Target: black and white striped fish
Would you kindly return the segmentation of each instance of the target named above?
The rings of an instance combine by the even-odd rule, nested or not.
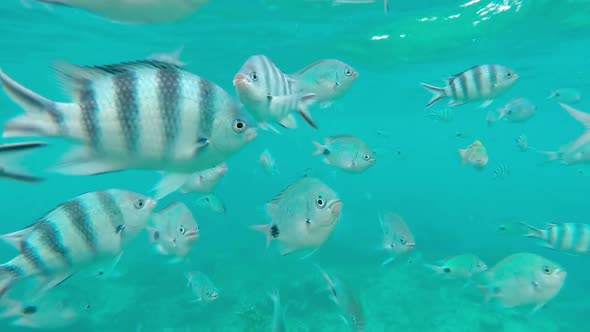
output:
[[[528,151],[529,148],[528,141],[525,135],[523,134],[522,134],[515,139],[517,146],[521,152],[525,152]]]
[[[518,80],[519,76],[509,68],[499,65],[490,64],[488,65],[481,65],[473,67],[461,73],[452,76],[448,79],[447,86],[443,87],[437,87],[423,83],[421,84],[435,96],[427,103],[426,108],[444,98],[450,98],[449,106],[457,106],[468,102],[485,100],[483,107],[489,106],[492,100],[507,90]]]
[[[69,64],[60,64],[58,69],[75,103],[60,103],[49,100],[24,87],[0,71],[0,81],[8,95],[25,110],[25,114],[9,121],[5,126],[4,137],[62,137],[82,143],[81,147],[72,151],[54,170],[62,174],[77,175],[93,175],[129,169],[150,169],[182,174],[183,179],[176,181],[174,190],[181,186],[192,173],[213,167],[225,161],[257,136],[254,125],[236,101],[223,89],[211,82],[183,70],[177,63],[151,59],[127,63],[90,67],[82,67]]]
[[[498,180],[503,180],[510,176],[510,167],[507,165],[503,163],[500,163],[493,173],[493,179]]]
[[[28,142],[26,143],[19,143],[0,145],[0,177],[13,180],[25,182],[40,182],[44,180],[42,178],[30,175],[28,173],[18,162],[27,155],[38,149],[39,148],[44,147],[48,144],[41,142]]]
[[[581,223],[563,223],[561,224],[549,223],[546,229],[540,229],[525,223],[521,223],[529,232],[523,235],[525,236],[539,239],[544,241],[546,247],[574,254],[590,254],[590,225]]]
[[[269,58],[263,55],[255,55],[248,59],[234,78],[234,85],[241,101],[257,121],[260,128],[269,129],[279,133],[271,124],[277,123],[286,128],[292,129],[297,128],[297,123],[291,112],[297,111],[311,127],[317,128],[307,108],[318,100],[316,93],[304,93],[296,92],[295,79],[281,71]]]
[[[127,243],[144,229],[157,203],[155,200],[135,193],[114,189],[83,194],[62,204],[30,226],[22,230],[0,236],[1,239],[12,245],[20,251],[19,255],[0,266],[0,297],[4,294],[20,279],[36,276],[40,279],[42,285],[40,292],[48,290],[66,279],[78,270],[102,259],[115,258],[122,253]]]

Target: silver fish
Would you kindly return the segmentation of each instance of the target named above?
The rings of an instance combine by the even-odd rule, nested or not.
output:
[[[19,165],[19,161],[27,155],[37,150],[38,148],[45,147],[47,144],[43,142],[29,142],[27,143],[19,143],[0,145],[0,177],[13,180],[34,183],[43,181],[43,178],[33,176],[28,174],[29,172]]]
[[[195,271],[197,272],[192,272],[186,273],[186,277],[188,281],[187,287],[190,287],[192,291],[196,298],[193,302],[211,302],[217,300],[219,297],[219,291],[218,289],[209,278],[208,276],[201,272]]]
[[[352,173],[359,173],[363,172],[373,165],[376,161],[375,153],[372,150],[366,143],[357,137],[348,135],[338,135],[340,136],[327,137],[324,144],[313,141],[313,144],[317,147],[313,155],[316,156],[323,156],[324,163]]]
[[[205,170],[197,172],[191,175],[185,182],[179,190],[183,193],[196,193],[207,194],[212,192],[226,174],[228,170],[227,164],[223,163],[215,167]]]
[[[157,251],[164,255],[171,255],[181,259],[188,255],[199,236],[199,227],[193,215],[187,206],[183,203],[179,202],[174,202],[158,213],[154,213],[153,218],[154,227],[147,227],[151,239],[155,246]]]
[[[536,114],[537,108],[533,103],[528,100],[524,98],[517,98],[509,102],[501,109],[495,112],[493,110],[488,116],[488,124],[492,124],[497,121],[504,119],[506,121],[515,123],[524,122],[532,118]]]
[[[473,67],[465,71],[450,77],[445,87],[437,87],[422,83],[423,87],[433,93],[433,98],[427,103],[426,108],[440,100],[447,97],[451,99],[449,106],[457,106],[467,102],[485,100],[484,107],[490,104],[492,100],[511,88],[520,76],[512,70],[504,66],[491,64],[486,64]]]
[[[365,330],[365,318],[363,306],[361,302],[349,285],[337,277],[329,275],[317,265],[316,266],[328,283],[332,301],[339,306],[340,316],[346,324],[355,330],[360,332]]]
[[[574,104],[580,102],[582,98],[582,96],[579,90],[572,88],[560,88],[562,89],[557,89],[551,92],[551,93],[547,99],[552,100],[550,99],[555,99],[561,103]]]
[[[145,227],[157,203],[155,200],[135,193],[114,189],[86,193],[64,203],[25,229],[0,236],[0,238],[19,250],[20,254],[10,261],[0,265],[0,297],[4,294],[20,279],[36,276],[43,281],[38,294],[40,294],[60,283],[81,268],[104,258],[110,257],[115,258],[121,254],[128,242],[135,238]]]
[[[218,196],[212,193],[206,195],[201,197],[196,201],[196,205],[201,208],[206,208],[211,210],[217,213],[222,214],[226,213],[227,209],[222,199]]]

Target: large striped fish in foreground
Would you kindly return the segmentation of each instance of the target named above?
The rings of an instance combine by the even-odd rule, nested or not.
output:
[[[41,218],[35,223],[22,230],[0,236],[1,239],[17,248],[21,252],[18,256],[0,266],[0,296],[4,295],[18,280],[29,277],[38,277],[41,285],[40,294],[63,281],[79,270],[100,260],[114,258],[121,255],[126,245],[144,229],[157,203],[155,200],[136,193],[113,189],[87,193],[74,198],[62,204]]]
[[[37,150],[38,148],[45,147],[47,144],[43,142],[28,142],[26,143],[17,143],[0,145],[0,177],[18,181],[34,183],[43,181],[43,179],[29,174],[29,172],[23,168],[20,164],[21,159],[27,155]]]
[[[259,127],[266,130],[270,129],[278,133],[277,129],[273,127],[274,122],[284,127],[292,129],[297,128],[297,122],[291,112],[298,112],[311,127],[317,128],[309,112],[308,107],[317,101],[317,94],[307,92],[297,92],[295,88],[295,80],[281,71],[269,58],[263,55],[255,55],[248,59],[236,75],[233,82],[241,101],[257,121]]]
[[[563,223],[561,224],[549,223],[546,229],[540,229],[525,223],[521,223],[522,227],[526,230],[523,235],[527,237],[539,239],[539,240],[543,241],[546,247],[574,254],[590,254],[590,225],[581,223]]]
[[[25,110],[25,114],[9,121],[5,126],[4,137],[60,137],[83,143],[68,155],[53,169],[59,173],[71,175],[92,175],[131,169],[144,169],[159,170],[169,173],[158,186],[155,195],[157,199],[167,195],[182,186],[192,173],[213,167],[225,161],[258,135],[247,115],[227,92],[212,82],[187,72],[177,62],[149,59],[134,62],[91,67],[84,67],[63,63],[57,66],[65,84],[73,99],[74,103],[62,103],[49,100],[24,87],[0,71],[0,81],[8,95]]]
[[[482,107],[486,107],[491,104],[492,100],[506,91],[515,84],[519,77],[513,70],[504,66],[491,64],[493,65],[481,65],[473,67],[461,73],[449,77],[445,87],[437,87],[423,83],[422,84],[426,89],[433,93],[433,98],[427,103],[426,108],[444,98],[450,98],[449,106],[457,106],[468,102],[479,101],[485,101]]]

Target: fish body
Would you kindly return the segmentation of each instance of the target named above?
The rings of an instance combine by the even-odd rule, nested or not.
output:
[[[432,110],[428,115],[430,118],[436,121],[445,122],[449,122],[453,120],[454,116],[454,112],[452,108],[448,107],[449,108],[445,108],[438,110]]]
[[[339,308],[340,316],[345,323],[355,331],[365,331],[365,317],[362,303],[352,288],[342,280],[334,276],[329,275],[319,267],[318,268],[328,283],[328,288],[331,294],[330,298]]]
[[[336,167],[348,172],[355,173],[360,173],[364,171],[374,164],[376,160],[375,154],[367,144],[357,137],[346,135],[327,137],[324,144],[313,142],[316,147],[316,150],[313,155],[316,156],[323,156],[326,164]]]
[[[226,163],[223,163],[212,168],[194,173],[187,179],[180,189],[181,192],[186,193],[194,193],[207,194],[212,192],[217,186],[221,180],[227,172],[228,168]]]
[[[574,254],[581,254],[585,255],[590,254],[590,225],[581,223],[566,223],[558,224],[552,223],[548,224],[546,229],[540,229],[525,223],[520,223],[527,231],[524,236],[538,239],[544,242],[546,247]]]
[[[280,242],[282,256],[304,249],[316,249],[326,242],[333,232],[340,218],[342,207],[342,202],[335,191],[317,178],[306,176],[286,188],[265,206],[267,214],[271,220],[270,224],[251,226],[255,229],[265,233],[267,237],[267,247],[273,239]]]
[[[317,99],[321,106],[327,107],[336,100],[341,98],[348,92],[359,75],[357,71],[349,65],[341,61],[333,59],[325,59],[313,63],[291,76],[295,80],[294,87],[295,91],[302,93],[313,93],[317,95]]]
[[[530,119],[536,114],[537,108],[534,104],[527,99],[523,98],[518,98],[509,102],[501,109],[488,115],[488,123],[492,123],[503,119],[508,122],[519,123],[524,122]]]
[[[196,298],[193,302],[211,302],[217,300],[219,296],[219,291],[218,289],[209,278],[208,276],[201,272],[196,271],[187,273],[186,276],[188,281],[188,285],[191,289]]]
[[[478,169],[484,168],[487,164],[489,160],[489,157],[486,149],[482,142],[477,140],[465,149],[460,149],[459,153],[461,157],[463,165],[471,164]]]
[[[515,141],[519,150],[522,152],[524,152],[528,151],[529,147],[528,141],[526,136],[523,134],[522,134],[516,138]]]
[[[8,122],[3,133],[3,137],[62,137],[82,144],[66,156],[54,170],[62,174],[75,175],[93,175],[129,169],[147,169],[186,174],[184,180],[196,171],[208,169],[223,162],[256,137],[256,130],[229,94],[214,83],[187,72],[176,64],[154,60],[143,60],[134,62],[93,67],[83,67],[67,64],[59,64],[58,69],[68,90],[75,101],[71,103],[60,103],[49,100],[20,85],[0,71],[0,81],[8,95],[25,110],[25,114]]]
[[[414,251],[416,247],[416,243],[412,232],[401,216],[395,213],[391,212],[379,217],[383,236],[383,246],[385,250],[389,251],[394,258],[397,256],[408,254]]]
[[[464,254],[444,259],[441,265],[426,265],[439,274],[455,279],[469,279],[475,275],[486,271],[489,267],[480,258],[472,254]]]
[[[274,307],[273,314],[272,328],[272,332],[285,332],[287,331],[284,314],[285,314],[285,309],[281,304],[278,290],[271,294],[270,295],[271,299],[273,302]]]
[[[574,104],[580,102],[582,98],[582,96],[579,90],[572,88],[563,88],[552,91],[550,95],[547,99],[552,99],[556,100],[561,103]]]
[[[29,142],[27,143],[17,143],[0,145],[0,178],[2,178],[24,182],[34,183],[43,181],[43,179],[39,177],[31,175],[20,164],[21,159],[40,148],[45,147],[47,144],[43,142]]]
[[[194,13],[203,6],[208,3],[208,0],[34,0],[39,2],[72,7],[76,7],[117,22],[136,24],[157,24],[174,22],[186,18]]]
[[[317,101],[317,95],[313,93],[298,93],[294,87],[294,79],[280,70],[269,58],[263,55],[253,55],[246,61],[234,78],[234,85],[241,101],[256,120],[260,128],[269,129],[278,132],[273,126],[274,122],[286,128],[292,129],[297,128],[297,123],[292,113],[297,111],[311,127],[317,128],[309,112],[308,107]]]
[[[469,102],[485,100],[490,101],[497,97],[512,87],[519,77],[513,70],[504,66],[492,64],[486,64],[473,67],[461,73],[454,75],[449,78],[445,87],[437,87],[422,83],[425,88],[433,93],[433,98],[427,103],[426,108],[444,98],[450,98],[449,106],[457,106]]]
[[[2,235],[1,239],[19,249],[20,255],[0,266],[0,297],[19,279],[36,276],[46,281],[47,290],[69,277],[79,269],[103,258],[114,258],[121,254],[128,242],[135,238],[145,227],[157,202],[150,198],[131,192],[114,189],[83,194],[60,205],[29,227],[13,233]]]
[[[498,180],[503,180],[509,177],[510,175],[510,167],[504,163],[500,163],[493,173],[493,179]]]
[[[267,175],[277,175],[280,173],[275,160],[274,158],[268,149],[265,149],[259,158],[259,161],[264,171]]]
[[[586,143],[575,149],[572,148],[576,142],[569,143],[562,146],[556,151],[539,151],[546,155],[549,159],[549,161],[558,160],[563,164],[567,165],[571,165],[582,164],[590,162],[590,141]]]
[[[206,208],[212,210],[212,211],[217,213],[222,214],[226,213],[227,210],[225,204],[222,199],[218,196],[212,193],[206,195],[199,198],[196,205],[201,208]]]
[[[186,257],[190,252],[194,244],[198,240],[199,234],[199,227],[191,212],[185,204],[180,202],[174,202],[160,212],[154,214],[153,218],[154,227],[149,227],[148,230],[152,241],[155,245],[157,251],[164,255],[171,255],[180,258]]]

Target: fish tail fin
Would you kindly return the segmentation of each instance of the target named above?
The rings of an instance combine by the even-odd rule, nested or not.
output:
[[[22,269],[9,263],[0,265],[0,297],[1,299],[12,287],[16,282],[19,278],[23,277],[22,273],[23,273]]]
[[[318,128],[313,119],[310,112],[309,113],[308,107],[315,103],[319,97],[314,93],[309,93],[311,94],[306,94],[301,97],[298,102],[297,107],[298,112],[301,116],[312,128],[316,129]]]
[[[0,81],[5,91],[11,99],[25,110],[25,114],[17,117],[7,122],[3,135],[3,137],[47,137],[58,136],[61,134],[60,121],[63,117],[60,104],[45,98],[20,84],[0,70]]]
[[[187,287],[191,287],[193,283],[194,276],[194,272],[187,272],[184,274],[187,281]]]
[[[556,151],[543,151],[537,150],[538,153],[544,154],[548,158],[547,161],[553,161],[561,159],[561,153]]]
[[[26,143],[5,144],[0,146],[0,163],[2,166],[0,169],[0,177],[12,179],[18,181],[33,183],[43,181],[43,178],[30,175],[28,170],[21,164],[21,160],[27,155],[38,149],[47,145],[45,142],[28,142]]]
[[[523,228],[525,231],[523,235],[523,236],[528,237],[544,239],[545,235],[544,231],[524,222],[520,222],[520,224]]]
[[[462,161],[462,165],[466,165],[467,163],[467,149],[459,149],[458,151],[460,155]]]
[[[0,313],[0,319],[8,318],[10,317],[21,316],[22,312],[23,302],[12,299],[7,298],[3,298],[0,302],[0,306],[1,306],[5,308],[5,310]]]
[[[433,271],[437,274],[444,274],[444,268],[440,266],[435,265],[426,263],[423,264],[424,267]]]
[[[316,148],[316,150],[312,155],[314,156],[325,155],[328,150],[324,145],[318,142],[314,141],[312,141],[312,142]]]
[[[266,245],[267,249],[269,247],[272,240],[272,237],[270,233],[270,225],[251,225],[250,228],[251,228],[258,231],[263,233],[266,234]]]
[[[429,107],[440,100],[446,97],[445,93],[444,92],[444,88],[442,88],[423,83],[422,82],[422,86],[432,93],[433,95],[432,99],[427,103],[425,107],[427,108]]]

